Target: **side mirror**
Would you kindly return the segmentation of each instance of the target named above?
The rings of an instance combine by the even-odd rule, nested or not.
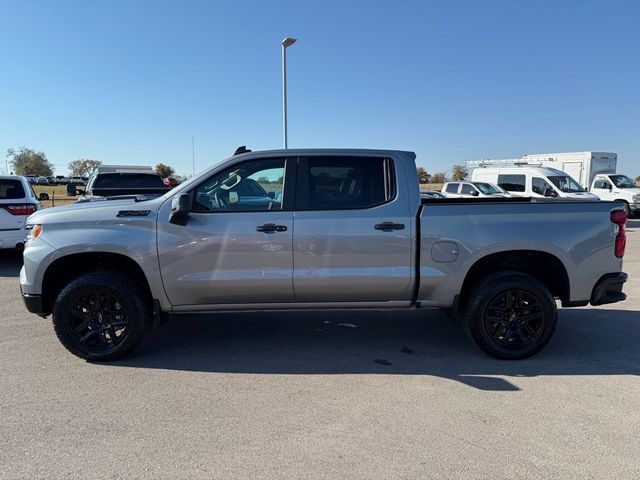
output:
[[[472,196],[479,196],[479,192],[476,190],[472,190],[471,193]]]
[[[45,201],[50,199],[48,194],[44,192],[42,192],[41,194],[40,192],[38,199],[41,201]]]
[[[188,223],[188,219],[191,205],[191,197],[189,193],[184,193],[177,196],[172,199],[171,208],[171,213],[169,218],[169,222],[173,224],[184,226]]]
[[[76,189],[76,195],[83,195],[85,194],[85,190],[81,189]]]
[[[273,191],[271,191],[267,193],[268,197],[272,199],[275,199],[275,192]]]
[[[608,183],[607,185],[607,189],[610,191],[612,191],[613,187],[611,183]]]

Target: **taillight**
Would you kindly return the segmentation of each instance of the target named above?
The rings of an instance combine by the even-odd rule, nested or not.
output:
[[[619,227],[615,239],[615,243],[614,250],[616,258],[621,258],[624,256],[626,244],[626,234],[625,227],[627,220],[628,216],[626,211],[622,210],[613,210],[610,215],[611,222],[615,224]]]
[[[8,205],[4,205],[3,208],[13,215],[30,215],[36,212],[37,208],[35,204],[12,204]]]

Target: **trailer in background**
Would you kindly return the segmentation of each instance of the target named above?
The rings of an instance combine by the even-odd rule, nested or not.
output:
[[[563,171],[576,180],[583,186],[589,190],[594,178],[598,174],[612,174],[616,173],[617,161],[617,154],[610,152],[570,152],[568,153],[559,153],[537,154],[526,155],[522,158],[523,162],[531,165],[536,164],[557,169]]]

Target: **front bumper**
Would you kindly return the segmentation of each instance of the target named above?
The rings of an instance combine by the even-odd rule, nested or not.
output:
[[[36,314],[43,317],[46,317],[43,306],[42,299],[42,295],[25,294],[21,287],[21,292],[24,304],[29,312]]]
[[[603,275],[596,284],[593,289],[590,301],[591,305],[595,306],[600,305],[613,303],[626,300],[626,295],[622,291],[623,285],[627,280],[628,277],[626,273],[618,272]]]

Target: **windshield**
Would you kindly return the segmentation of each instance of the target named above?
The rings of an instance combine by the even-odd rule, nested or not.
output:
[[[617,188],[636,188],[635,182],[630,178],[625,175],[610,175],[609,178],[614,184]]]
[[[497,186],[489,183],[481,182],[474,182],[473,185],[485,195],[500,194],[504,194],[504,190]]]
[[[548,179],[550,181],[561,191],[565,193],[578,193],[585,192],[587,191],[572,178],[568,176],[549,176]]]
[[[97,176],[92,187],[93,189],[108,188],[158,188],[163,189],[165,186],[160,176],[155,174],[120,173],[105,173]]]

